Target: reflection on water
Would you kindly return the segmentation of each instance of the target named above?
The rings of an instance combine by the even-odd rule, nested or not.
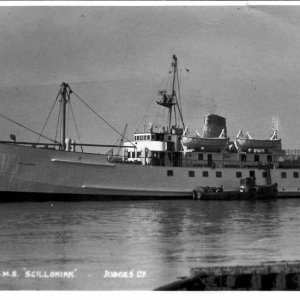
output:
[[[300,240],[300,199],[286,199],[265,202],[261,201],[226,202],[218,201],[128,201],[98,202],[10,203],[0,204],[0,275],[1,289],[84,290],[149,290],[174,281],[179,277],[189,275],[190,267],[256,263],[268,260],[299,260]],[[73,272],[75,278],[25,278],[27,272],[39,271],[43,274],[53,272]],[[104,277],[107,272],[126,272],[134,278],[114,278]],[[8,277],[6,272],[17,272],[18,278]]]

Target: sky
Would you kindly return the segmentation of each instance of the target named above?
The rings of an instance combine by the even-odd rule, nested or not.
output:
[[[272,133],[272,117],[279,118],[279,135],[285,149],[300,149],[300,6],[245,6],[230,6],[128,7],[0,7],[0,112],[34,130],[40,132],[48,115],[62,82],[68,82],[74,91],[121,133],[128,123],[127,138],[131,137],[140,124],[152,121],[163,113],[154,100],[168,73],[173,53],[177,55],[181,80],[181,93],[184,121],[192,133],[196,130],[202,131],[205,114],[214,113],[224,116],[227,122],[227,132],[233,141],[240,129],[251,134],[252,138],[268,138]],[[82,143],[116,143],[119,136],[72,96],[72,104]],[[14,133],[19,141],[36,141],[36,136],[0,117],[0,139],[5,140]],[[43,134],[54,138],[58,109],[50,118]],[[73,139],[77,139],[75,130],[70,127],[69,135]]]

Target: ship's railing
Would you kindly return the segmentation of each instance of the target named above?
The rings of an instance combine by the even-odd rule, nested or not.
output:
[[[49,143],[44,143],[30,142],[26,142],[8,141],[0,141],[0,144],[9,144],[16,145],[27,146],[35,148],[39,147],[39,148],[43,147],[41,148],[60,150],[61,146],[61,144]]]
[[[286,151],[285,149],[285,155],[283,156],[299,156],[300,158],[300,149],[287,149]]]
[[[256,168],[260,168],[258,169],[269,167],[267,168],[272,168],[278,164],[274,162],[254,162],[248,161],[221,160],[203,161],[188,159],[179,160],[179,161],[171,163],[168,159],[164,161],[158,159],[154,160],[149,157],[144,157],[140,156],[139,158],[132,160],[127,159],[122,156],[117,156],[111,155],[107,157],[110,162],[128,164],[146,165],[153,166],[171,166],[201,168]]]
[[[286,168],[299,168],[300,166],[300,151],[299,149],[295,149],[293,150],[287,149],[289,150],[285,150],[285,154],[281,156],[281,160],[279,164],[279,167]]]
[[[0,144],[9,144],[16,145],[27,146],[35,148],[40,148],[58,150],[62,150],[62,144],[58,143],[41,143],[37,142],[7,141],[1,141],[0,139]],[[63,151],[76,152],[80,151],[83,152],[81,147],[108,148],[124,148],[125,146],[121,145],[103,144],[97,144],[77,143],[73,142],[70,144],[70,148],[69,150],[65,150]],[[127,149],[128,148],[135,148],[135,146],[126,146]]]
[[[300,160],[300,150],[286,150],[284,155],[282,155],[282,159],[285,161],[295,161]]]

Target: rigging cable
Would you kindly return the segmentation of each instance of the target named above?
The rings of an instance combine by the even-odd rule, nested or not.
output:
[[[71,105],[71,101],[69,104],[73,118],[77,134],[78,138],[78,139],[80,143],[81,144],[80,136],[79,133],[76,121],[74,114],[73,109]],[[81,146],[81,150],[83,153],[83,147]]]
[[[65,128],[65,132],[66,138],[68,137],[69,133],[68,134],[69,128],[68,129],[69,125],[69,117],[68,110],[69,108],[66,102],[66,109],[65,107],[66,111],[65,109],[66,114],[66,118],[65,121],[66,119]]]
[[[111,125],[101,116],[90,106],[76,93],[73,91],[72,91],[75,96],[84,104],[93,112],[107,125],[121,136],[123,135],[115,128]],[[124,137],[127,141],[135,147],[137,147],[134,144],[125,137]]]
[[[150,104],[146,110],[146,112],[138,126],[135,131],[136,134],[138,131],[138,130],[142,124],[148,113],[152,105],[152,104],[155,100],[155,96],[154,96]]]
[[[171,77],[172,76],[168,75],[172,73],[172,67],[170,67],[170,68],[167,75],[167,80],[166,89],[168,89],[166,90],[171,89]]]
[[[142,119],[135,131],[136,134],[138,131],[138,130],[142,124],[148,114],[149,111],[152,105],[156,98],[156,96],[154,96],[151,102],[146,110],[145,114]]]
[[[56,103],[58,98],[60,94],[60,92],[59,92],[52,106],[48,116],[42,129],[41,133],[40,133],[38,138],[37,141],[38,143],[40,139],[42,134],[43,134],[43,132],[46,126],[50,116]],[[56,137],[55,138],[56,140]]]
[[[40,134],[41,133],[36,132],[29,128],[11,119],[7,117],[1,113],[0,112],[0,116],[9,121],[33,133],[39,135],[44,138],[48,140],[57,144],[59,144],[59,142],[56,142],[58,141],[52,139]]]
[[[181,106],[180,107],[179,111],[183,127],[185,127],[183,119],[182,110],[181,96],[180,91],[180,86],[179,77],[177,73],[177,81],[178,91],[179,101],[179,105],[177,106]],[[178,105],[178,102],[177,103]]]
[[[142,117],[141,121],[135,131],[135,133],[137,133],[140,127],[146,118],[151,107],[153,103],[157,98],[157,94],[156,93],[153,97],[153,98],[149,105],[145,111],[145,115]],[[164,83],[167,79],[168,80],[167,83],[168,86],[169,79],[168,72],[164,75],[162,80],[157,90],[160,91],[164,85]],[[157,117],[156,117],[152,125],[154,126],[156,122]]]
[[[67,105],[67,122],[66,135],[68,138],[69,134],[70,128],[69,130],[70,124],[69,125],[70,121],[70,119],[69,121],[70,117],[70,107],[68,107],[70,106],[70,102],[69,102],[69,106]]]
[[[177,127],[177,119],[176,108],[174,105],[174,115],[175,127]],[[178,106],[178,102],[176,92],[175,94],[175,100]],[[168,129],[171,130],[171,129],[172,128]]]
[[[55,139],[57,139],[58,131],[60,120],[61,108],[61,104],[59,107],[59,111],[57,123],[56,131],[55,135]]]

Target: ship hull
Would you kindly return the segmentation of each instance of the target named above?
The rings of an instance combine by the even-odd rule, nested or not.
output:
[[[0,191],[0,202],[47,202],[60,201],[64,202],[71,201],[124,201],[122,200],[129,201],[158,200],[162,200],[171,199],[173,200],[180,199],[192,200],[191,193],[186,193],[182,195],[178,194],[172,195],[135,195],[131,194],[127,195],[125,193],[111,194],[83,194],[61,193],[55,193],[33,192],[6,192]]]
[[[74,152],[68,152],[34,148],[16,145],[0,144],[0,185],[1,201],[10,201],[10,199],[19,201],[32,199],[42,201],[47,199],[56,200],[93,200],[122,199],[140,199],[187,198],[192,199],[192,192],[196,186],[224,186],[224,190],[238,190],[240,185],[240,178],[236,178],[236,172],[241,172],[242,178],[249,177],[249,171],[255,171],[256,183],[262,185],[267,182],[263,175],[264,170],[252,168],[228,168],[149,166],[108,162],[105,155]],[[300,183],[299,178],[293,178],[293,172],[300,169],[271,169],[272,183],[278,183],[278,196],[291,196],[296,197],[300,196]],[[283,180],[280,174],[283,170],[287,175]],[[216,176],[216,172],[222,172],[222,177]],[[203,177],[203,171],[208,172],[208,176]],[[170,170],[174,171],[172,176],[168,176]],[[190,171],[194,171],[194,176],[190,177]]]

